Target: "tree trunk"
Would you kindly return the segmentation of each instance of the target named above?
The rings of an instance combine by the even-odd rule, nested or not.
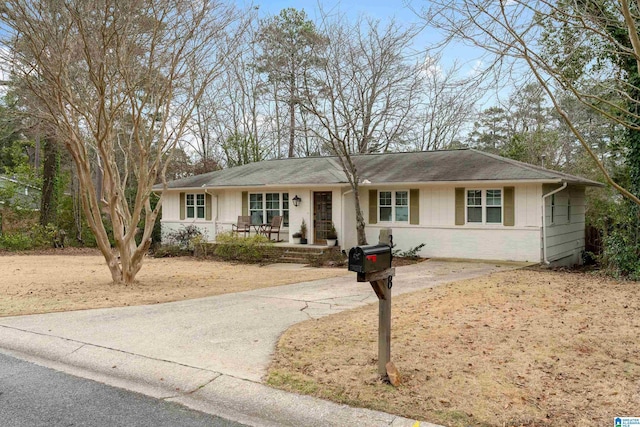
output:
[[[356,188],[353,188],[355,201],[356,217],[356,223],[357,237],[358,245],[368,245],[365,230],[365,223],[360,203],[359,189],[356,185]]]
[[[291,74],[290,78],[289,111],[290,126],[289,131],[289,144],[288,157],[290,158],[294,157],[295,139],[295,81],[295,71]]]
[[[49,224],[55,224],[57,220],[58,196],[57,180],[59,173],[59,147],[57,142],[51,137],[46,137],[44,143],[44,154],[43,177],[41,202],[40,211],[40,223],[43,227]]]

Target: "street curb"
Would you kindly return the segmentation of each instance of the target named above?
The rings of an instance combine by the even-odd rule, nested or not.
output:
[[[0,325],[0,349],[9,354],[60,371],[140,393],[156,398],[178,403],[196,410],[223,417],[233,421],[253,426],[352,426],[356,425],[406,427],[443,427],[434,424],[412,420],[382,412],[342,405],[312,397],[270,388],[262,384],[212,371],[165,360],[159,360],[115,349],[107,348],[59,337],[17,329]]]

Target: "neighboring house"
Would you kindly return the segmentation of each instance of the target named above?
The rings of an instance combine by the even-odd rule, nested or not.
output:
[[[4,175],[0,175],[0,232],[18,228],[26,223],[32,223],[36,217],[36,213],[40,208],[41,190],[34,186],[19,181]]]
[[[6,176],[0,175],[0,206],[9,205],[16,206],[23,209],[34,210],[40,210],[40,204],[41,190],[37,187],[19,181],[13,178]]]
[[[394,241],[399,249],[406,250],[424,243],[421,256],[434,257],[541,262],[546,261],[567,265],[580,263],[585,240],[585,187],[603,184],[471,149],[460,150],[360,155],[353,157],[360,179],[360,202],[366,223],[367,240],[376,244],[380,228],[392,228]],[[177,180],[169,182],[163,202],[162,227],[164,234],[193,223],[203,230],[209,241],[214,241],[217,233],[229,231],[239,215],[250,215],[254,223],[268,222],[274,215],[284,215],[284,241],[291,240],[291,235],[299,230],[303,218],[308,225],[308,244],[324,244],[327,231],[334,222],[341,248],[348,250],[357,243],[353,192],[336,157],[316,157],[264,161]],[[296,195],[301,200],[298,207],[292,202]],[[162,186],[156,186],[155,191],[162,191]]]

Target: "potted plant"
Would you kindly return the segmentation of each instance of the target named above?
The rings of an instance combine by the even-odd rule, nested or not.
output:
[[[336,246],[337,242],[337,232],[333,223],[332,221],[331,227],[327,233],[327,246],[331,247]]]
[[[307,244],[307,237],[306,239],[307,233],[307,227],[306,223],[304,219],[302,219],[302,221],[299,232],[301,236],[300,243],[303,244]]]
[[[301,242],[301,238],[302,236],[300,232],[296,232],[292,234],[293,243],[296,244],[300,244]]]

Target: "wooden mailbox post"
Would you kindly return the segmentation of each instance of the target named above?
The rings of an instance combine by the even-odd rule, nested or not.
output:
[[[357,282],[370,282],[370,283],[379,300],[378,374],[382,377],[387,377],[387,365],[390,361],[391,327],[391,296],[392,278],[395,274],[395,268],[391,267],[392,229],[381,229],[378,245],[352,248],[349,257],[349,270],[357,272]],[[376,269],[376,263],[380,263],[381,269]],[[358,260],[362,260],[360,265],[356,265]]]

